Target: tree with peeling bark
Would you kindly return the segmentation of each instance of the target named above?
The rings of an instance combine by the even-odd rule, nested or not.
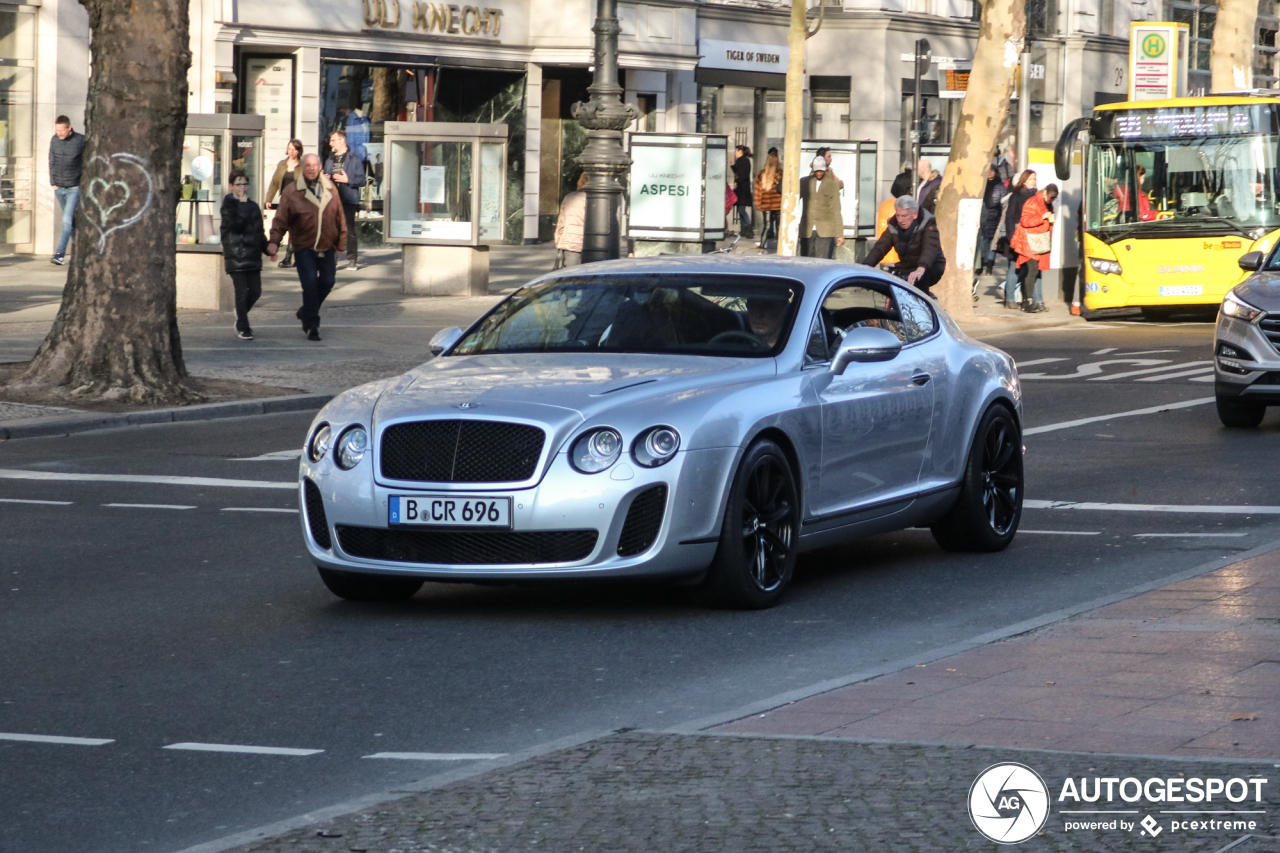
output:
[[[983,4],[979,34],[968,84],[944,176],[937,195],[936,214],[947,264],[943,278],[933,289],[943,307],[954,317],[972,316],[972,286],[975,264],[974,258],[986,179],[1009,108],[1020,56],[1026,36],[1025,0],[988,0]]]
[[[800,215],[799,194],[803,112],[803,79],[805,60],[805,42],[808,36],[806,0],[792,0],[788,42],[789,58],[785,87],[785,125],[782,158],[783,163],[782,202],[777,254],[790,257],[796,254]]]
[[[1252,88],[1253,56],[1258,5],[1257,0],[1218,0],[1210,56],[1211,90],[1216,93]]]
[[[201,396],[188,384],[177,324],[175,272],[175,230],[181,151],[187,116],[187,75],[191,60],[188,38],[189,13],[187,0],[81,0],[89,15],[91,52],[82,188],[67,282],[59,315],[28,368],[9,383],[12,389],[24,392],[45,392],[73,399],[108,399],[150,404],[197,402]]]

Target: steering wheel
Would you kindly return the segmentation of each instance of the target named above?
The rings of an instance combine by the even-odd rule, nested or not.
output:
[[[708,343],[713,344],[720,342],[740,342],[749,344],[758,349],[767,350],[772,349],[764,340],[752,333],[741,330],[728,330],[717,334],[710,339]]]

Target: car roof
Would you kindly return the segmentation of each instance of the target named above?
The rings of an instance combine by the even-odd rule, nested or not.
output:
[[[831,282],[855,275],[889,279],[887,275],[870,266],[835,262],[823,259],[769,255],[747,255],[704,254],[700,255],[672,255],[624,259],[573,266],[539,278],[540,282],[563,277],[624,275],[629,274],[657,274],[722,273],[782,277],[797,280],[808,288],[821,288]]]

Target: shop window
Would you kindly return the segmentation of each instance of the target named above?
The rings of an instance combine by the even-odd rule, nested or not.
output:
[[[698,86],[697,116],[697,133],[718,133],[721,91],[720,87],[710,86]]]
[[[636,97],[638,114],[636,128],[642,132],[657,132],[657,94],[639,94]]]
[[[543,67],[539,212],[539,240],[546,241],[552,240],[562,198],[575,190],[583,168],[576,161],[587,143],[586,130],[572,117],[571,110],[574,102],[587,102],[590,97],[587,89],[593,78],[585,68]]]
[[[1033,38],[1057,34],[1058,30],[1058,0],[1025,0],[1028,35]]]

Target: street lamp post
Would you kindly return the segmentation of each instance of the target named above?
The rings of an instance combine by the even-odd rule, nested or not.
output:
[[[573,104],[572,116],[588,130],[588,143],[577,160],[589,177],[585,189],[587,195],[582,262],[611,260],[620,257],[619,211],[623,188],[617,178],[628,169],[632,162],[621,146],[622,132],[635,118],[635,110],[621,101],[623,89],[618,81],[617,44],[620,27],[616,12],[616,0],[598,0],[596,21],[593,30],[595,34],[595,64],[593,82],[588,88],[591,100]]]

